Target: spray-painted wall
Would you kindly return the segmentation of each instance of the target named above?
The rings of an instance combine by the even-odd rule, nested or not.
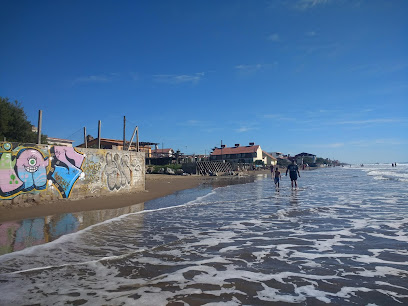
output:
[[[0,205],[7,203],[14,204],[33,201],[38,202],[67,198],[74,199],[79,199],[92,196],[98,196],[115,192],[127,192],[145,189],[145,160],[144,153],[128,151],[76,148],[61,146],[39,145],[25,145],[3,142],[0,146]]]

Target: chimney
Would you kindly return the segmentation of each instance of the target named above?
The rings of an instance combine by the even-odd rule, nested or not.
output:
[[[249,145],[250,146],[254,146],[254,142],[250,142]]]
[[[239,144],[235,144],[235,147],[239,147],[241,145]]]

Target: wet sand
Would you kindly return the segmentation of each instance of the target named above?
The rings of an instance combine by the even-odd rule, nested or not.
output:
[[[209,184],[215,187],[223,186],[238,183],[246,183],[245,178],[235,176],[215,177],[209,177],[190,175],[192,176],[182,176],[151,174],[146,174],[146,190],[142,191],[119,194],[115,193],[107,196],[89,198],[78,200],[62,200],[45,204],[35,204],[35,206],[25,207],[0,207],[0,222],[15,221],[31,218],[34,218],[57,214],[96,210],[107,209],[114,209],[133,205],[169,195],[177,191],[188,189],[195,188],[202,184]],[[249,176],[253,175],[269,173],[269,169],[268,170],[252,171],[248,172]]]

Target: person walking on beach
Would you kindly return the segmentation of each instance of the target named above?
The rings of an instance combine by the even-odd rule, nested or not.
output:
[[[274,180],[275,186],[275,187],[279,188],[279,183],[281,178],[281,174],[278,167],[276,167]]]
[[[295,164],[295,160],[293,159],[291,164],[287,166],[286,175],[287,176],[289,170],[291,182],[292,189],[295,185],[295,188],[297,188],[297,177],[299,176],[300,179],[300,174],[298,168],[299,167]]]
[[[270,167],[271,176],[273,179],[274,175],[274,168],[272,164]]]

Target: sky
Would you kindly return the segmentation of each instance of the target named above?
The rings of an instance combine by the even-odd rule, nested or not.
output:
[[[83,142],[83,127],[92,137],[97,137],[98,120],[102,121],[101,138],[123,139],[123,116],[126,116],[126,138],[130,140],[134,128],[138,125],[140,141],[159,143],[159,148],[172,148],[187,154],[209,154],[215,146],[255,143],[268,152],[280,152],[293,155],[303,152],[348,163],[375,162],[408,162],[408,8],[408,0],[274,0],[142,1],[0,1],[0,96],[21,102],[31,124],[37,125],[39,109],[43,112],[43,133],[51,137],[75,140],[74,146]]]

